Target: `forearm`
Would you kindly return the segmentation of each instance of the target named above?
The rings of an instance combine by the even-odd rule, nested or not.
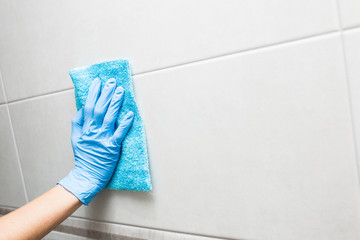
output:
[[[68,217],[83,204],[88,205],[91,201],[108,183],[112,176],[120,157],[121,144],[131,126],[134,119],[134,114],[131,110],[124,116],[115,130],[115,124],[117,120],[124,95],[124,89],[121,87],[116,87],[116,80],[112,79],[108,80],[101,93],[101,79],[95,79],[90,87],[87,99],[84,108],[80,109],[72,121],[72,133],[71,140],[74,152],[75,162],[75,168],[53,188],[33,201],[0,219],[0,240],[29,239],[40,239],[43,237]]]
[[[57,185],[50,190],[39,197],[20,208],[0,218],[0,240],[7,239],[5,240],[20,239],[40,239],[52,230],[69,216],[83,204],[72,194],[59,185]]]

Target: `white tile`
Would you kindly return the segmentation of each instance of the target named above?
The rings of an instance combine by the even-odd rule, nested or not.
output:
[[[14,207],[18,207],[26,203],[25,194],[22,182],[20,170],[16,154],[16,150],[13,137],[10,126],[10,122],[7,109],[5,105],[0,107],[0,205]]]
[[[358,185],[345,77],[339,37],[331,37],[240,55],[136,77],[135,82],[136,93],[146,123],[154,185],[154,193],[148,194],[106,191],[87,209],[77,212],[79,216],[151,227],[226,237],[252,239],[358,239],[360,235],[360,219]]]
[[[335,30],[337,26],[336,1],[320,0],[297,0],[293,1],[283,0],[263,0],[241,1],[236,0],[184,1],[125,1],[111,0],[106,2],[93,0],[71,1],[40,0],[32,2],[24,0],[2,0],[0,6],[3,10],[2,21],[5,29],[0,47],[0,67],[3,72],[6,90],[10,101],[73,87],[67,72],[72,68],[105,60],[124,57],[130,58],[136,73],[230,53],[241,50]]]
[[[135,80],[136,95],[146,126],[154,188],[154,192],[146,193],[104,190],[88,207],[83,207],[74,215],[96,220],[211,236],[250,239],[327,239],[360,239],[360,225],[359,193],[347,91],[339,35],[333,35],[252,52],[137,76]],[[75,112],[73,92],[48,96],[10,105],[30,199],[52,187],[72,166],[73,160],[70,144],[70,120]]]
[[[360,63],[360,29],[356,29],[358,30],[346,31],[344,35],[348,70],[349,81],[349,85],[351,97],[352,112],[354,120],[354,124],[355,132],[357,140],[357,144],[358,156],[360,156],[360,71],[359,67]],[[360,161],[359,164],[360,167]]]
[[[71,119],[76,112],[74,94],[72,90],[56,94],[51,97],[41,97],[33,100],[11,104],[9,107],[12,117],[14,130],[21,162],[29,200],[32,200],[51,188],[73,168],[74,164],[74,159],[70,142],[71,126]]]
[[[338,0],[339,2],[340,12],[342,24],[344,28],[356,26],[360,26],[360,13],[359,15],[360,9],[360,1],[358,0]]]

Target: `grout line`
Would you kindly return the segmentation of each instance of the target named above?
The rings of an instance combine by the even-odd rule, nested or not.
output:
[[[103,221],[96,220],[79,217],[71,216],[67,219],[72,219],[76,221],[78,221],[93,222],[99,224],[111,224],[116,226],[120,226],[136,228],[140,229],[157,231],[166,233],[170,233],[186,235],[190,236],[203,237],[210,238],[215,239],[213,240],[220,239],[233,240],[233,238],[226,238],[220,237],[201,234],[190,233],[172,230],[162,229],[150,227],[146,227],[129,224],[120,223]],[[17,209],[16,207],[11,207],[3,205],[0,204],[0,210],[4,209],[9,212],[13,211]],[[64,222],[60,225],[67,226],[69,225],[65,223],[67,222]],[[80,228],[82,227],[72,226],[76,228]],[[62,232],[63,231],[55,230],[56,231]],[[104,231],[100,231],[98,232],[102,232]],[[68,232],[64,232],[62,233],[66,233]],[[69,233],[67,234],[71,234],[73,233]]]
[[[258,50],[265,50],[269,48],[274,47],[280,46],[286,44],[296,43],[297,42],[319,37],[326,36],[339,32],[340,33],[344,31],[349,31],[359,29],[360,31],[360,25],[358,26],[350,27],[343,30],[342,29],[338,30],[333,30],[322,33],[316,34],[311,35],[286,41],[274,43],[274,44],[263,45],[258,47],[250,48],[242,50],[224,54],[219,55],[183,63],[173,65],[165,66],[167,67],[158,68],[133,74],[132,77],[139,76],[160,72],[162,71],[175,69],[181,67],[200,63],[207,62],[233,56],[238,54],[242,54],[252,52]],[[7,103],[0,103],[0,107],[2,105],[9,104],[9,105],[29,100],[33,100],[48,96],[55,95],[60,93],[69,91],[75,89],[72,87],[64,89],[61,90],[53,91],[46,93],[18,99],[6,102]]]
[[[314,34],[283,41],[278,42],[259,46],[245,49],[228,53],[218,55],[210,57],[192,61],[184,63],[176,64],[165,67],[152,69],[152,70],[140,72],[132,76],[139,76],[147,74],[154,73],[167,70],[169,69],[171,70],[175,68],[191,65],[200,63],[207,62],[214,60],[223,59],[221,58],[231,57],[235,55],[249,53],[259,50],[265,50],[269,48],[282,46],[283,45],[295,43],[303,41],[311,40],[311,39],[330,35],[339,32],[338,28],[335,30],[330,30],[325,32],[319,33]]]
[[[22,168],[20,159],[19,154],[17,143],[15,137],[14,129],[13,127],[12,120],[10,112],[8,103],[4,85],[2,78],[1,71],[0,72],[0,82],[3,89],[4,99],[5,97],[5,104],[9,120],[10,124],[10,128],[13,139],[13,141],[15,148],[15,152],[19,169],[20,171],[21,181],[24,189],[24,193],[26,202],[29,202],[25,183],[24,176]]]
[[[201,234],[189,233],[180,231],[163,229],[159,228],[152,227],[148,227],[130,224],[123,223],[119,223],[108,221],[102,221],[90,219],[75,216],[71,216],[68,218],[72,218],[76,220],[88,221],[97,222],[95,223],[110,224],[119,225],[137,228],[146,229],[150,230],[166,232],[180,234],[186,235],[190,235],[209,238],[217,239],[232,240],[234,239],[232,238],[226,238]]]
[[[198,64],[200,63],[212,61],[234,56],[240,54],[250,53],[259,50],[265,50],[272,47],[276,47],[287,44],[295,43],[308,40],[319,37],[326,36],[339,32],[338,28],[337,30],[331,30],[326,32],[315,34],[310,35],[289,40],[263,45],[257,47],[249,48],[243,50],[227,53],[205,58],[183,63],[171,65],[164,67],[158,68],[133,74],[132,77],[155,73],[168,70],[172,70],[181,67],[190,66],[194,64]],[[65,89],[54,91],[48,93],[36,95],[30,97],[13,100],[7,103],[12,104],[48,96],[55,94],[57,94],[75,89],[73,87]]]
[[[119,234],[106,232],[104,231],[99,231],[87,228],[75,227],[74,226],[61,224],[56,227],[52,232],[52,233],[56,232],[62,234],[69,234],[66,236],[81,237],[79,238],[94,239],[95,237],[98,239],[113,239],[132,240],[148,240],[144,238],[140,238],[133,236],[128,236],[121,233]],[[89,238],[89,235],[93,235],[93,237]]]
[[[351,26],[342,28],[343,31],[353,30],[358,29],[360,28],[360,25],[353,25],[355,26]]]
[[[360,187],[360,173],[359,153],[357,148],[358,144],[357,145],[358,141],[356,134],[356,129],[354,116],[353,111],[353,106],[350,87],[351,86],[350,81],[348,65],[347,58],[343,29],[342,25],[343,25],[341,18],[340,5],[340,0],[336,0],[337,4],[337,9],[338,23],[340,27],[340,36],[343,59],[343,60],[345,71],[346,84],[348,97],[350,116],[351,125],[352,129],[353,140],[355,155],[355,163],[357,172],[358,182],[359,187]],[[358,187],[359,192],[360,194],[360,188],[359,189]]]
[[[72,87],[70,88],[64,89],[50,92],[43,94],[35,95],[27,98],[23,98],[15,100],[9,101],[8,104],[11,105],[15,103],[21,102],[29,100],[42,99],[40,98],[46,97],[50,95],[56,95],[64,93],[70,91],[74,89],[74,87]]]
[[[0,204],[0,209],[8,209],[9,211],[13,211],[17,209],[19,207],[7,206],[9,205]]]

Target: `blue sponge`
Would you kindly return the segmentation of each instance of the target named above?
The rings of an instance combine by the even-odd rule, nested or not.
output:
[[[108,79],[112,78],[116,79],[118,86],[122,86],[125,90],[125,95],[121,110],[117,121],[119,123],[123,116],[130,110],[134,112],[135,116],[133,124],[123,142],[121,151],[122,151],[119,162],[111,179],[107,187],[111,189],[142,191],[149,191],[152,189],[149,166],[146,139],[144,125],[135,101],[134,96],[130,66],[128,60],[120,59],[96,64],[86,67],[78,68],[74,69],[69,72],[75,87],[75,91],[76,105],[78,110],[84,106],[90,85],[95,78],[99,78],[103,85]]]

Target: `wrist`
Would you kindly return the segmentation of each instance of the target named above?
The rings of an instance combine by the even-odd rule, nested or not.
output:
[[[85,205],[88,205],[91,201],[102,189],[99,185],[95,183],[92,179],[83,174],[75,168],[73,169],[72,169],[68,175],[57,183],[70,192],[77,198]]]

